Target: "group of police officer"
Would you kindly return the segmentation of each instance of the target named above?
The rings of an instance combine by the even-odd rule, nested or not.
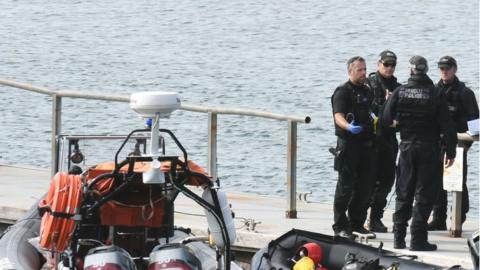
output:
[[[457,63],[453,57],[445,56],[438,61],[441,80],[435,85],[427,74],[429,67],[426,59],[421,56],[413,56],[409,61],[410,76],[407,83],[403,85],[398,83],[394,73],[398,57],[391,51],[387,50],[380,53],[377,64],[377,71],[367,76],[365,59],[358,56],[350,58],[347,62],[349,80],[335,89],[331,99],[337,142],[334,166],[339,175],[334,198],[334,223],[332,227],[336,236],[353,238],[353,233],[370,235],[374,239],[374,232],[388,232],[387,228],[381,221],[387,201],[387,197],[395,181],[396,202],[393,220],[394,248],[401,249],[406,248],[405,238],[408,221],[412,218],[411,227],[410,250],[419,251],[437,250],[437,246],[428,242],[428,230],[446,230],[447,195],[442,186],[443,166],[448,167],[452,165],[456,156],[457,134],[467,131],[467,121],[479,118],[479,110],[473,91],[468,88],[456,77]],[[471,143],[460,142],[459,146],[464,147],[464,168],[462,202],[462,221],[465,220],[468,209],[468,193],[466,183],[466,153]],[[396,132],[400,133],[401,143],[397,144]],[[366,229],[363,225],[367,219],[368,207],[370,211]],[[433,207],[433,220],[427,223]]]

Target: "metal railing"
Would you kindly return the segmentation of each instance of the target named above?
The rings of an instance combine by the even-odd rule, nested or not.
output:
[[[296,171],[297,149],[297,123],[310,123],[312,119],[308,116],[303,117],[295,116],[291,116],[263,111],[247,109],[214,107],[201,106],[182,103],[180,109],[186,111],[208,113],[208,155],[207,164],[208,170],[214,180],[217,178],[217,117],[219,114],[240,115],[266,118],[288,122],[287,166],[287,195],[286,218],[297,218],[296,203]],[[56,173],[55,168],[58,168],[58,146],[55,141],[61,132],[62,98],[74,98],[98,100],[121,102],[130,102],[130,96],[87,94],[76,91],[64,90],[58,91],[54,91],[44,87],[39,87],[24,83],[0,79],[0,85],[3,85],[38,93],[48,95],[52,97],[52,123],[51,146],[51,171],[52,175]]]

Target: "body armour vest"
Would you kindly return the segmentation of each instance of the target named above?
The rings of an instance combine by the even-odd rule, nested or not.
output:
[[[462,105],[461,100],[461,96],[466,87],[464,83],[459,81],[456,77],[455,80],[451,85],[446,85],[441,82],[437,84],[438,88],[445,93],[446,98],[449,111],[452,118],[456,125],[457,132],[464,132],[468,130],[467,121],[467,117],[466,112]]]
[[[435,113],[434,108],[436,92],[435,86],[431,83],[421,82],[413,82],[409,80],[408,84],[399,88],[397,108],[397,118],[399,122],[399,126],[402,139],[406,140],[414,138],[422,140],[433,140],[438,139],[439,131],[435,121]]]
[[[380,118],[382,113],[383,107],[386,101],[385,94],[386,96],[386,91],[392,92],[402,84],[398,83],[396,77],[392,76],[391,78],[385,78],[377,71],[369,74],[368,83],[373,93],[373,99],[371,107],[372,112],[378,117]],[[376,128],[376,136],[379,137],[389,138],[392,140],[396,140],[395,129],[390,127],[382,126],[379,124]]]
[[[345,114],[345,119],[349,122],[355,121],[355,124],[363,127],[363,131],[359,134],[352,134],[335,124],[335,135],[344,139],[365,140],[373,139],[373,120],[370,114],[370,108],[373,97],[371,92],[367,85],[357,86],[352,85],[349,81],[337,88],[332,96],[332,101],[333,103],[333,98],[338,91],[344,91],[349,97],[350,104],[348,104],[348,110]]]
[[[377,72],[369,74],[368,79],[368,83],[373,93],[373,99],[371,108],[373,113],[378,116],[380,112],[381,108],[384,104],[386,100],[385,97],[385,91],[393,92],[397,87],[402,85],[398,83],[396,78],[392,76],[391,78],[387,79],[383,78],[377,70]]]

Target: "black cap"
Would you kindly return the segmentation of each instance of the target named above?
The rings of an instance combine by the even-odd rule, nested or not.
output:
[[[443,56],[438,62],[438,67],[453,67],[451,66],[457,67],[457,63],[455,59],[453,57],[449,56]]]
[[[417,55],[416,55],[409,59],[410,68],[413,69],[414,69],[418,72],[423,73],[427,73],[428,71],[428,65],[427,61],[424,57]]]
[[[396,63],[397,59],[397,56],[393,52],[389,50],[384,50],[386,51],[382,51],[379,56],[379,61],[382,61],[384,63]]]

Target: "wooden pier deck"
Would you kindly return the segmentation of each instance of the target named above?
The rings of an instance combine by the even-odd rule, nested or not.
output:
[[[240,248],[253,249],[260,248],[266,245],[270,240],[274,239],[293,228],[313,231],[325,234],[333,234],[331,227],[333,219],[332,205],[326,204],[297,202],[298,219],[285,219],[285,207],[286,203],[284,198],[242,194],[228,193],[229,200],[236,215],[237,239],[235,245]],[[45,169],[0,165],[0,223],[12,223],[24,214],[29,207],[48,190],[50,171]],[[467,243],[467,239],[474,231],[479,229],[479,220],[469,220],[464,224],[462,238],[450,238],[448,231],[430,232],[429,237],[430,241],[438,245],[438,250],[431,252],[411,252],[407,250],[393,250],[393,235],[389,233],[378,233],[376,239],[369,241],[370,245],[377,246],[383,241],[385,249],[389,249],[399,253],[417,255],[421,261],[445,266],[460,265],[466,269],[473,269]],[[175,221],[178,226],[190,227],[197,234],[206,234],[207,224],[201,208],[196,206],[194,202],[180,195],[175,203]],[[391,211],[387,211],[384,220],[390,231],[392,226],[391,219]],[[261,222],[255,226],[255,230],[248,230],[247,222]]]

